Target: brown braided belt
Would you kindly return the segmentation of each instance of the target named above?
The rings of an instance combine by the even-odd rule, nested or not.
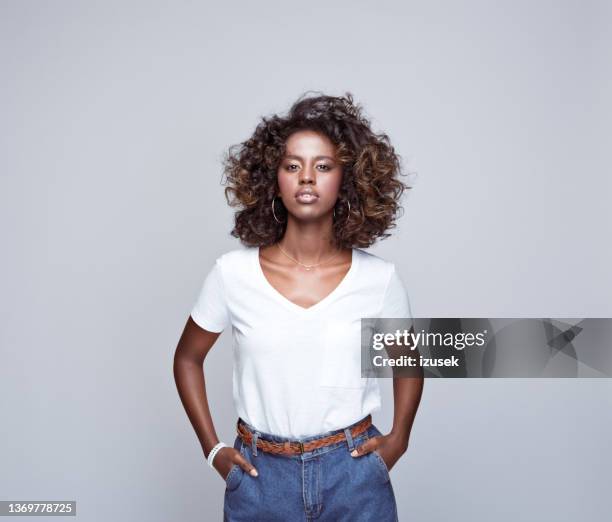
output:
[[[344,432],[340,432],[333,435],[324,437],[304,443],[299,441],[274,442],[258,438],[256,446],[263,451],[283,455],[292,455],[312,451],[315,449],[346,440]],[[358,424],[352,427],[351,432],[352,437],[356,437],[368,429],[372,423],[371,413]],[[247,446],[252,446],[252,433],[245,425],[241,424],[239,419],[237,423],[237,431],[238,435]]]

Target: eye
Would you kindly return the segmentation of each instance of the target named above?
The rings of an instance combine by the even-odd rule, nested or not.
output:
[[[292,167],[297,167],[299,166],[294,164],[290,164],[286,166],[287,171],[288,170],[291,170]]]
[[[322,167],[327,171],[331,170],[331,167],[330,167],[326,165],[320,165],[320,167]]]

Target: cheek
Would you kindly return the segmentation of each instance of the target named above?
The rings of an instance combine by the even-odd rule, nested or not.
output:
[[[288,195],[293,194],[295,190],[294,186],[295,182],[292,178],[283,176],[279,174],[277,178],[279,189],[282,194]]]
[[[339,175],[337,176],[331,176],[323,178],[318,181],[320,195],[329,200],[333,200],[337,199],[340,189],[342,181],[342,177]]]

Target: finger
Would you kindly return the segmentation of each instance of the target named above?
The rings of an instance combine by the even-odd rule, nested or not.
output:
[[[351,456],[356,457],[361,456],[372,451],[376,448],[378,444],[375,438],[371,438],[365,442],[355,447],[355,449],[351,452]]]
[[[244,471],[255,477],[259,475],[255,467],[246,459],[240,454],[238,454],[236,461],[241,467]]]

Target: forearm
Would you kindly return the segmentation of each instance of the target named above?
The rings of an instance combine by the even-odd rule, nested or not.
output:
[[[214,427],[208,403],[205,384],[204,370],[202,361],[196,361],[189,358],[177,356],[174,361],[174,376],[180,398],[189,419],[195,431],[202,448],[206,457],[219,440]]]
[[[412,427],[421,398],[424,382],[423,377],[393,377],[394,404],[394,412],[393,425],[391,433],[399,438],[407,448]]]

